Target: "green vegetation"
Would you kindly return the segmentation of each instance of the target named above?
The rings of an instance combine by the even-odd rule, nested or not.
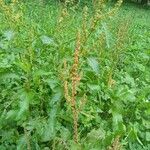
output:
[[[16,0],[8,1],[0,0],[0,101],[0,150],[103,150],[150,150],[150,25],[149,8],[133,4],[122,4],[121,0],[115,3],[111,3],[105,4],[103,0],[90,2],[86,1],[80,5],[72,3],[62,3],[54,1],[46,2],[42,0],[38,1],[23,1],[19,2]]]

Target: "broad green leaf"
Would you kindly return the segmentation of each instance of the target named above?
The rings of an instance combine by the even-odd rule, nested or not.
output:
[[[118,112],[114,112],[112,113],[113,117],[112,122],[113,120],[113,126],[115,130],[119,128],[119,124],[122,122],[123,122],[122,114],[119,114]]]
[[[87,58],[88,64],[96,74],[99,74],[99,64],[97,60],[95,59],[97,58],[91,57],[89,58]]]
[[[89,142],[92,142],[93,144],[97,142],[100,142],[100,140],[101,140],[105,138],[105,131],[100,128],[99,129],[92,129],[87,135],[87,138]],[[93,143],[93,142],[95,142]]]
[[[61,100],[63,93],[62,95],[62,90],[60,88],[56,88],[58,89],[55,89],[55,93],[54,91],[51,98],[51,104],[53,107],[53,105]]]
[[[16,117],[17,111],[13,110],[9,110],[11,111],[8,111],[6,115],[6,119],[14,119]]]
[[[102,25],[105,35],[107,48],[110,48],[110,42],[111,38],[110,35],[107,24],[106,23],[102,23]]]
[[[16,150],[17,149],[18,150],[26,149],[27,143],[26,145],[27,140],[25,136],[26,135],[22,136],[18,139],[17,144]]]
[[[55,91],[55,89],[58,85],[58,80],[56,79],[47,79],[43,81],[47,82],[45,83],[49,83],[48,84],[53,91]]]
[[[100,86],[95,84],[89,84],[91,83],[87,84],[87,85],[91,91],[100,91]]]
[[[50,72],[48,72],[44,70],[39,69],[33,73],[35,74],[33,75],[38,76],[47,76],[53,74]]]
[[[66,140],[66,141],[70,139],[71,138],[71,134],[69,130],[66,128],[62,128],[60,132],[61,132],[61,135],[62,139]]]
[[[42,137],[42,141],[49,141],[55,137],[56,133],[56,126],[57,128],[56,123],[56,107],[53,107],[49,115],[50,115],[47,123],[45,126],[44,132]]]
[[[17,116],[16,120],[17,118],[17,120],[22,118],[24,116],[25,118],[28,114],[29,110],[29,106],[33,99],[34,95],[32,92],[29,92],[24,89],[20,89],[18,93],[19,95],[20,93],[19,99],[20,97],[19,108],[20,108],[18,113]]]
[[[31,66],[30,62],[26,61],[26,62],[17,61],[19,62],[15,62],[16,66],[17,66],[25,72],[27,72],[27,73],[31,71]]]
[[[43,44],[48,45],[54,44],[54,40],[51,38],[45,35],[41,36],[40,39],[41,39]]]
[[[149,141],[150,143],[150,132],[147,131],[146,134],[146,141]]]
[[[16,74],[9,71],[3,71],[5,72],[0,72],[0,78],[1,80],[12,79],[19,79],[19,76]]]
[[[4,37],[9,41],[13,39],[15,34],[12,30],[9,30],[4,32]]]

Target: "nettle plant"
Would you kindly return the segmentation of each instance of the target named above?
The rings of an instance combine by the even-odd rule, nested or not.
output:
[[[7,149],[53,149],[86,149],[111,149],[116,150],[121,149],[121,140],[123,145],[128,146],[128,139],[139,142],[142,148],[145,144],[137,134],[138,124],[133,123],[134,118],[140,110],[146,108],[139,101],[135,102],[136,96],[136,92],[123,82],[132,82],[129,75],[125,80],[124,77],[129,68],[121,69],[124,64],[128,65],[129,60],[124,56],[128,55],[127,48],[129,23],[128,18],[121,22],[118,27],[114,27],[111,22],[122,4],[122,0],[118,1],[113,8],[108,8],[104,0],[100,0],[92,1],[91,6],[80,7],[78,3],[72,3],[72,1],[50,5],[41,0],[39,3],[35,2],[22,2],[15,0],[9,3],[3,0],[0,0],[1,9],[0,14],[3,21],[0,32],[0,92],[1,102],[0,111],[0,149],[4,150]],[[136,109],[132,115],[128,117],[131,112],[131,108]],[[136,104],[130,106],[133,102]],[[138,107],[137,110],[134,106]]]

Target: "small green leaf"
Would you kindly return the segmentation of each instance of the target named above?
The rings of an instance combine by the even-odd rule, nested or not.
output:
[[[12,110],[8,111],[6,115],[6,119],[11,119],[15,118],[17,112],[15,110]]]
[[[150,143],[150,132],[146,132],[146,141],[149,141]]]
[[[87,59],[88,63],[88,64],[96,74],[99,74],[99,64],[97,60],[95,60],[97,59],[92,57]]]
[[[9,30],[4,32],[4,37],[9,41],[13,39],[15,34],[13,31]]]
[[[48,45],[50,45],[54,43],[54,40],[51,38],[45,35],[41,36],[40,39],[41,39],[43,44]]]
[[[99,91],[100,90],[100,86],[99,85],[91,84],[87,84],[87,86],[88,86],[90,90],[95,91]]]

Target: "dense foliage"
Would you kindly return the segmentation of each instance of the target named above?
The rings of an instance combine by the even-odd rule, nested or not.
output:
[[[41,0],[37,4],[37,1],[26,1],[18,2],[17,0],[9,1],[0,0],[0,100],[0,150],[66,150],[118,150],[122,149],[133,150],[150,150],[150,56],[150,9],[138,8],[132,5],[125,5],[120,7],[122,1],[120,0],[114,5],[107,5],[102,1],[88,4],[88,8],[84,3],[81,7],[77,5],[70,5],[62,3],[54,2],[47,3]]]

